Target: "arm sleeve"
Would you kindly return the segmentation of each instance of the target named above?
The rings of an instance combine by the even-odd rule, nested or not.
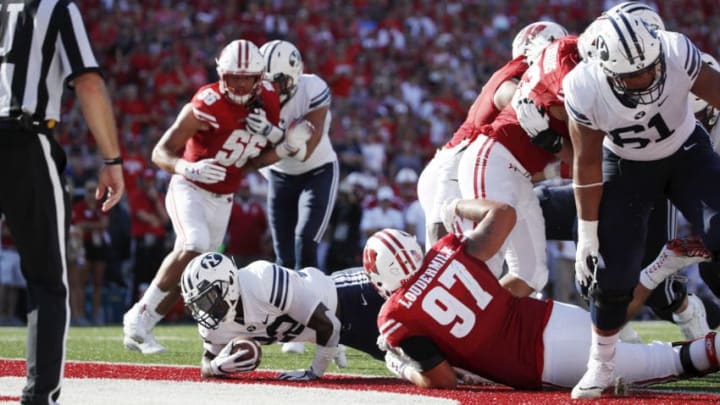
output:
[[[400,346],[403,350],[405,354],[414,360],[420,365],[421,371],[428,371],[435,367],[443,361],[444,357],[442,353],[431,339],[421,336],[414,336],[404,339],[400,344]]]
[[[321,295],[308,288],[299,272],[292,271],[275,264],[264,269],[268,273],[263,278],[271,282],[263,283],[264,289],[263,297],[272,306],[281,312],[287,314],[292,318],[305,325],[308,323],[316,307],[321,301]]]
[[[588,113],[590,106],[587,97],[591,97],[596,93],[580,84],[578,71],[584,66],[579,66],[575,70],[570,72],[563,80],[564,98],[564,103],[567,113],[571,118],[584,126],[595,130],[599,129],[595,123],[593,117]]]

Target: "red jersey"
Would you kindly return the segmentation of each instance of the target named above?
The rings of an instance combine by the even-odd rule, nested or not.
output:
[[[562,88],[562,78],[579,63],[576,36],[568,36],[560,39],[545,48],[537,62],[524,73],[518,86],[518,90],[525,97],[529,97],[539,106],[543,106],[546,110],[553,105],[563,105],[564,99]],[[514,108],[509,104],[498,116],[493,123],[483,128],[481,132],[495,139],[506,147],[531,174],[542,171],[548,163],[556,160],[555,156],[549,152],[532,144],[531,140],[519,124]],[[569,132],[566,122],[550,116],[550,128],[565,138],[569,142]]]
[[[158,236],[163,236],[166,232],[164,224],[154,226],[147,222],[142,220],[138,215],[139,212],[146,212],[152,214],[157,214],[155,203],[142,188],[136,188],[128,193],[128,202],[130,207],[131,219],[131,236],[135,238],[150,234]],[[160,201],[164,201],[164,195],[160,194],[158,198]]]
[[[465,244],[453,234],[449,234],[436,243],[426,255],[421,269],[404,285],[391,296],[381,309],[378,318],[379,330],[390,346],[399,347],[406,338],[417,336],[430,338],[451,365],[463,368],[496,382],[517,388],[536,389],[541,387],[544,354],[543,333],[552,309],[552,301],[542,301],[530,298],[517,298],[502,287],[483,262],[465,253],[464,248]]]
[[[245,120],[250,111],[248,107],[234,103],[221,94],[218,82],[200,88],[194,96],[191,102],[195,118],[210,125],[210,130],[195,133],[187,142],[182,158],[191,162],[213,158],[227,168],[226,177],[222,182],[211,184],[192,182],[201,188],[219,194],[230,194],[236,191],[243,176],[243,167],[248,160],[258,156],[268,143],[266,137],[250,134],[245,128]],[[257,100],[265,111],[268,119],[274,125],[278,126],[280,109],[278,95],[269,82],[264,82]]]
[[[509,80],[519,79],[528,68],[524,56],[519,56],[509,62],[494,73],[484,86],[469,110],[465,121],[456,131],[450,141],[446,143],[445,148],[452,148],[464,140],[467,139],[473,140],[479,133],[481,127],[492,122],[500,112],[495,105],[494,101],[494,96],[501,84]]]
[[[261,236],[267,231],[268,227],[266,214],[263,208],[259,203],[253,201],[245,203],[234,201],[228,227],[228,239],[227,252],[239,256],[258,256],[262,254],[263,250],[263,241]]]
[[[101,221],[101,219],[108,215],[102,211],[100,202],[94,208],[90,207],[88,203],[85,199],[82,199],[73,204],[72,208],[71,221],[72,224],[97,223]],[[83,238],[86,242],[92,240],[92,232],[83,232]]]

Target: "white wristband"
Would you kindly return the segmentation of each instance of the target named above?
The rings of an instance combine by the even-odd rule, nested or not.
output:
[[[269,133],[268,132],[267,138],[272,144],[276,144],[284,135],[285,134],[283,130],[276,126],[273,126]]]

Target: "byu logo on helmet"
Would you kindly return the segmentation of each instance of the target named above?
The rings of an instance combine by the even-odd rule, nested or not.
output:
[[[201,261],[201,266],[206,269],[218,267],[217,266],[222,262],[223,258],[220,254],[215,253],[204,255]]]

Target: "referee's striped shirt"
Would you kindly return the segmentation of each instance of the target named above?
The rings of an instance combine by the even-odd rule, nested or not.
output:
[[[10,0],[5,1],[0,13],[0,118],[17,116],[24,112],[39,120],[53,119],[59,122],[62,93],[65,83],[80,74],[90,71],[99,71],[79,9],[71,0],[38,0],[32,1]]]

